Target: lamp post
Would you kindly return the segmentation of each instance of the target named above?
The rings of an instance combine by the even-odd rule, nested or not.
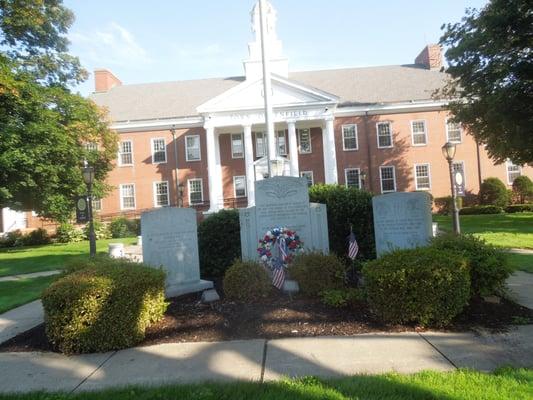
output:
[[[88,191],[88,202],[89,224],[89,235],[90,253],[90,257],[96,257],[96,238],[94,230],[93,218],[92,201],[92,187],[94,179],[94,168],[86,164],[82,171],[84,182],[86,183]]]
[[[452,201],[453,215],[452,213],[453,223],[453,229],[455,234],[460,234],[459,211],[457,205],[457,196],[453,170],[453,161],[456,151],[456,145],[450,142],[446,142],[442,147],[442,152],[444,156],[448,162],[449,166],[449,171],[451,187]]]

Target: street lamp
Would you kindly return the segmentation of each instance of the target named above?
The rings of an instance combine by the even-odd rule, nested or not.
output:
[[[88,201],[89,231],[90,257],[95,257],[96,253],[96,238],[94,230],[93,218],[92,205],[92,187],[94,180],[94,168],[86,164],[82,171],[83,179],[87,186],[88,192]]]
[[[453,220],[453,227],[454,233],[458,234],[460,233],[459,212],[457,205],[457,196],[456,187],[454,179],[453,165],[453,161],[456,151],[456,145],[450,142],[446,142],[442,147],[442,152],[444,156],[448,162],[449,166],[449,171],[451,187],[452,201],[452,206],[453,212],[452,216]]]

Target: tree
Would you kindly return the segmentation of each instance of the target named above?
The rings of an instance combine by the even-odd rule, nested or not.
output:
[[[533,124],[533,33],[533,2],[526,0],[491,0],[487,6],[480,11],[468,9],[460,23],[443,25],[444,33],[440,40],[441,44],[448,47],[445,55],[449,65],[446,71],[452,78],[439,95],[453,100],[448,104],[455,121],[464,125],[479,143],[484,143],[489,154],[496,162],[503,162],[508,158],[518,164],[533,163],[533,136],[530,131]]]
[[[8,207],[19,210],[33,210],[43,216],[63,221],[69,218],[73,212],[74,197],[86,191],[80,170],[85,159],[94,166],[96,178],[95,193],[101,196],[107,190],[104,181],[116,153],[117,140],[115,134],[109,130],[105,114],[91,101],[71,92],[69,86],[83,81],[88,74],[81,67],[78,60],[67,53],[68,43],[65,35],[73,20],[73,14],[57,0],[0,0],[0,129],[0,207]],[[90,142],[99,146],[97,151],[86,148]]]
[[[507,206],[509,202],[509,193],[504,183],[500,179],[493,177],[491,177],[484,180],[481,185],[479,193],[479,200],[480,204],[485,205],[493,205],[501,207]]]
[[[519,204],[524,204],[533,198],[533,183],[528,176],[522,175],[514,179],[512,187],[513,187],[513,191],[516,197],[519,201]]]

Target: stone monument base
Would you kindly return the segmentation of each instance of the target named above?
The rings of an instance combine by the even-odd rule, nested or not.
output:
[[[193,282],[188,282],[170,285],[165,288],[165,294],[166,298],[176,297],[182,295],[191,293],[200,292],[204,290],[213,288],[213,282],[205,280],[200,280]]]

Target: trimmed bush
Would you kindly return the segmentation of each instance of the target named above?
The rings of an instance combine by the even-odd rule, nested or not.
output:
[[[509,213],[526,212],[533,212],[533,204],[517,204],[513,205],[510,205],[505,208],[505,212]]]
[[[445,326],[457,315],[461,312],[469,300],[470,288],[470,278],[466,260],[460,255],[455,252],[426,247],[424,248],[397,250],[365,264],[363,271],[369,305],[374,313],[386,322],[395,323],[418,323],[424,326]]]
[[[471,278],[471,296],[476,297],[490,295],[503,288],[506,280],[510,276],[512,269],[508,263],[507,256],[505,252],[472,235],[465,235],[445,234],[432,239],[431,246],[436,249],[451,251],[458,253],[464,257],[467,261]]]
[[[326,290],[320,293],[320,296],[324,304],[332,307],[339,308],[343,307],[358,308],[364,307],[366,304],[366,294],[363,289],[353,288],[346,288],[344,289],[336,289]]]
[[[23,244],[23,235],[21,231],[19,230],[14,230],[16,231],[11,231],[5,234],[4,236],[0,237],[0,247],[4,247],[6,248],[11,247],[22,246]]]
[[[146,327],[162,318],[167,306],[164,297],[165,275],[163,271],[122,259],[111,259],[104,256],[86,263],[85,269],[80,264],[77,269],[56,281],[43,293],[42,300],[45,313],[45,329],[49,340],[60,351],[66,354],[110,351],[133,346],[144,339]]]
[[[265,268],[257,262],[249,261],[236,261],[225,273],[223,281],[223,287],[226,298],[241,302],[253,302],[258,301],[268,296],[271,291],[271,280]]]
[[[500,214],[504,212],[502,207],[490,205],[479,205],[481,206],[477,206],[467,207],[463,208],[459,211],[460,215],[472,215],[495,214]]]
[[[222,277],[235,260],[241,257],[240,227],[238,210],[222,210],[209,216],[198,225],[198,240],[200,264],[200,269],[202,277],[217,278]]]
[[[56,242],[61,243],[65,243],[78,242],[84,240],[84,235],[82,230],[78,229],[71,224],[67,223],[61,223],[56,230],[55,238]]]
[[[529,177],[524,175],[515,178],[512,186],[514,195],[517,199],[520,204],[523,204],[533,199],[533,183]]]
[[[347,252],[347,237],[350,231],[350,225],[352,225],[358,242],[359,248],[358,259],[370,259],[375,257],[375,248],[373,218],[372,207],[372,195],[368,192],[353,188],[349,188],[339,185],[324,185],[320,184],[311,186],[309,190],[310,200],[312,202],[322,203],[327,205],[327,210],[328,226],[330,249],[348,263]]]
[[[95,236],[97,240],[107,239],[111,238],[111,233],[107,224],[97,220],[93,220],[94,229],[95,233]],[[89,241],[89,223],[88,223],[84,226],[83,230],[84,238]]]
[[[43,245],[51,243],[51,238],[46,230],[42,228],[37,229],[32,231],[25,235],[24,234],[23,241],[24,245],[30,246],[35,245]]]
[[[508,191],[506,186],[500,179],[493,177],[484,180],[481,185],[479,195],[479,203],[482,205],[491,205],[500,207],[504,207],[508,205],[510,200]]]
[[[110,222],[109,226],[109,230],[112,238],[119,238],[135,236],[140,236],[140,219],[128,219],[122,216],[115,218]]]
[[[334,254],[325,255],[317,252],[310,252],[297,255],[292,263],[289,267],[289,273],[290,277],[298,282],[301,292],[310,296],[316,296],[323,291],[333,289],[339,289],[344,286],[346,279],[346,268],[344,263]]]

